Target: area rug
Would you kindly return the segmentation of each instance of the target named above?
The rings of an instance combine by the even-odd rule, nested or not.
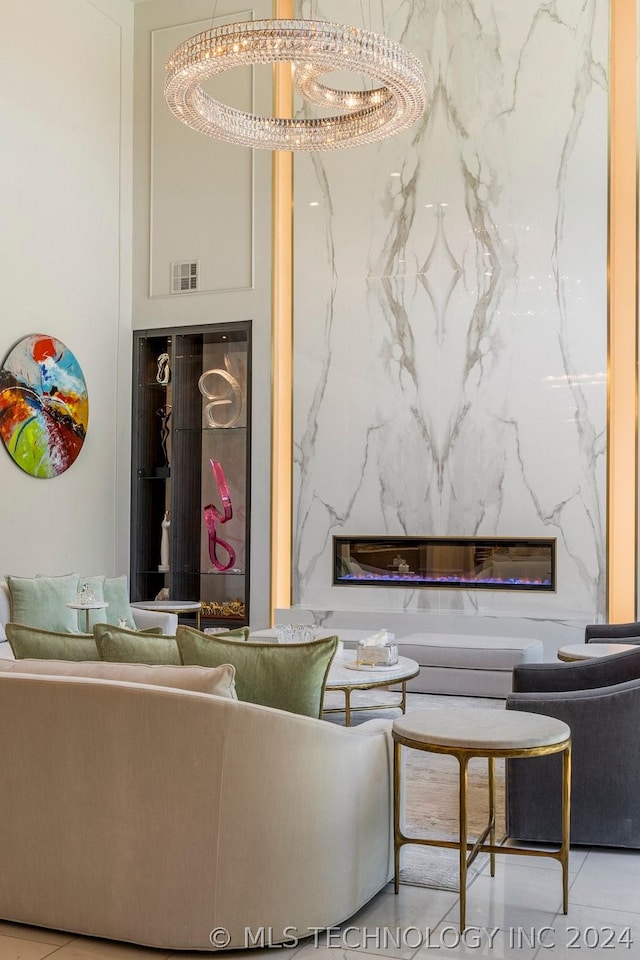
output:
[[[450,840],[458,839],[458,762],[453,756],[434,754],[404,748],[405,772],[405,834]],[[404,846],[401,852],[401,882],[405,884],[459,892],[459,855],[457,850],[432,847]],[[468,769],[468,837],[474,841],[485,827],[488,819],[487,759],[475,758],[470,761]],[[471,711],[475,708],[504,709],[504,700],[409,694],[407,698],[407,714],[419,710],[457,707]],[[504,833],[504,761],[496,761],[496,835],[499,839]],[[396,718],[400,715],[398,709],[354,713],[353,722],[358,724],[374,717]],[[469,884],[488,866],[489,855],[481,854],[476,857],[468,872]],[[352,701],[354,706],[380,702],[381,691],[369,691],[355,695]],[[343,722],[338,715],[331,715],[336,722]],[[325,705],[339,706],[338,700]]]
[[[405,834],[450,840],[458,838],[458,761],[453,757],[404,749],[405,763]],[[459,891],[459,855],[457,850],[431,847],[405,846],[401,852],[401,883],[453,891]],[[488,816],[487,761],[473,758],[468,767],[468,838],[474,841],[487,825]],[[496,762],[496,836],[501,837],[504,832],[504,762]],[[468,871],[469,884],[487,867],[489,856],[481,853],[474,860]]]

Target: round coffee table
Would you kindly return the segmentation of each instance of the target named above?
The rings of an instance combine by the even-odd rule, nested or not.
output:
[[[394,743],[394,843],[395,893],[399,892],[400,852],[403,845],[414,844],[458,849],[459,854],[460,910],[460,932],[464,931],[466,924],[466,893],[467,869],[479,852],[489,853],[491,876],[495,875],[495,853],[551,857],[562,863],[563,913],[568,911],[568,870],[570,819],[571,749],[570,727],[563,721],[538,714],[512,710],[474,709],[448,709],[417,711],[394,721],[392,732]],[[495,833],[495,759],[536,757],[561,752],[563,757],[562,802],[562,843],[558,849],[548,849],[504,846],[506,836],[496,844]],[[401,746],[429,752],[452,755],[459,761],[459,835],[457,841],[410,837],[403,834],[400,821],[401,791]],[[488,758],[489,820],[483,832],[474,842],[468,842],[467,811],[467,763],[474,757]]]
[[[640,651],[640,645],[623,643],[604,643],[593,642],[589,643],[570,644],[560,647],[557,653],[557,658],[562,661],[569,662],[588,660],[625,652],[636,649]]]
[[[400,708],[403,714],[406,712],[406,682],[419,674],[420,666],[415,660],[399,656],[398,662],[391,667],[357,667],[356,662],[356,654],[348,652],[340,658],[336,657],[331,665],[325,687],[325,691],[342,691],[346,700],[344,708],[332,708],[323,710],[323,714],[344,712],[346,727],[351,725],[351,714],[353,710],[367,710]],[[401,685],[400,698],[396,703],[351,706],[351,693],[355,691],[389,687],[389,686]]]

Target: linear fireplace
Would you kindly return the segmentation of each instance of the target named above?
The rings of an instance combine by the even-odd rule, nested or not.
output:
[[[337,537],[333,537],[334,585],[399,586],[406,588],[422,587],[543,591],[556,591],[556,539],[491,538],[471,537]]]

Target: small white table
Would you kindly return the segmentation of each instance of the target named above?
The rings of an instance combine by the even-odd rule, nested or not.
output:
[[[620,653],[636,649],[640,651],[640,645],[620,643],[601,643],[594,642],[590,643],[571,644],[560,647],[557,653],[557,658],[562,661],[569,662],[589,660]]]
[[[400,871],[400,852],[403,845],[414,844],[457,849],[459,854],[460,906],[460,932],[466,928],[466,895],[467,869],[479,852],[489,853],[491,877],[495,875],[495,853],[554,858],[559,861],[562,867],[563,913],[568,912],[568,867],[570,832],[571,740],[569,725],[560,720],[539,714],[510,710],[449,708],[419,711],[394,721],[392,731],[394,743],[394,847],[395,893],[399,893]],[[504,846],[507,836],[496,844],[495,829],[495,758],[526,758],[553,754],[563,753],[562,800],[562,842],[558,849]],[[457,840],[408,837],[402,831],[400,814],[402,782],[401,747],[455,756],[459,764],[459,835]],[[467,771],[469,760],[475,756],[488,759],[489,817],[487,825],[475,842],[468,841],[467,788]]]
[[[400,656],[398,662],[390,667],[356,667],[356,652],[347,651],[340,657],[335,657],[330,669],[325,687],[325,691],[339,691],[344,693],[345,701],[345,708],[331,708],[323,710],[323,714],[344,712],[346,726],[350,726],[352,709],[367,710],[399,708],[404,715],[406,711],[406,682],[419,674],[420,666],[416,661]],[[397,685],[401,685],[400,698],[396,703],[351,706],[351,695],[353,691],[388,687]]]
[[[195,612],[196,616],[196,628],[200,629],[202,605],[200,601],[173,601],[169,600],[163,601],[154,600],[152,601],[141,601],[131,602],[130,607],[153,611],[157,611],[170,613],[174,613],[179,615],[191,612]]]
[[[109,604],[104,601],[94,601],[90,603],[68,602],[64,605],[69,608],[85,612],[85,633],[90,633],[89,624],[89,612],[92,610],[106,609]]]

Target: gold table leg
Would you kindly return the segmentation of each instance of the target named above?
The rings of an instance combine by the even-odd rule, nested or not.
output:
[[[563,754],[563,788],[562,799],[563,821],[563,830],[560,860],[562,868],[563,890],[563,913],[568,914],[569,888],[569,877],[568,873],[569,865],[570,823],[571,764],[571,742],[569,742]]]
[[[468,778],[468,758],[464,755],[458,755],[460,769],[459,774],[459,875],[460,897],[460,933],[463,933],[466,927],[466,897],[467,875],[467,831],[468,827],[467,804]]]
[[[350,700],[351,692],[349,688],[345,688],[344,692],[345,694],[345,724],[348,728],[351,724],[351,707]]]
[[[495,791],[495,757],[488,757],[488,773],[489,795],[489,815],[491,827],[489,836],[491,847],[495,846],[495,814],[496,804],[495,800],[496,796]],[[490,873],[491,877],[495,877],[495,853],[490,852]]]
[[[400,852],[401,848],[400,815],[400,778],[401,746],[396,740],[394,743],[393,795],[394,831],[394,891],[397,895],[399,891],[400,875]]]

